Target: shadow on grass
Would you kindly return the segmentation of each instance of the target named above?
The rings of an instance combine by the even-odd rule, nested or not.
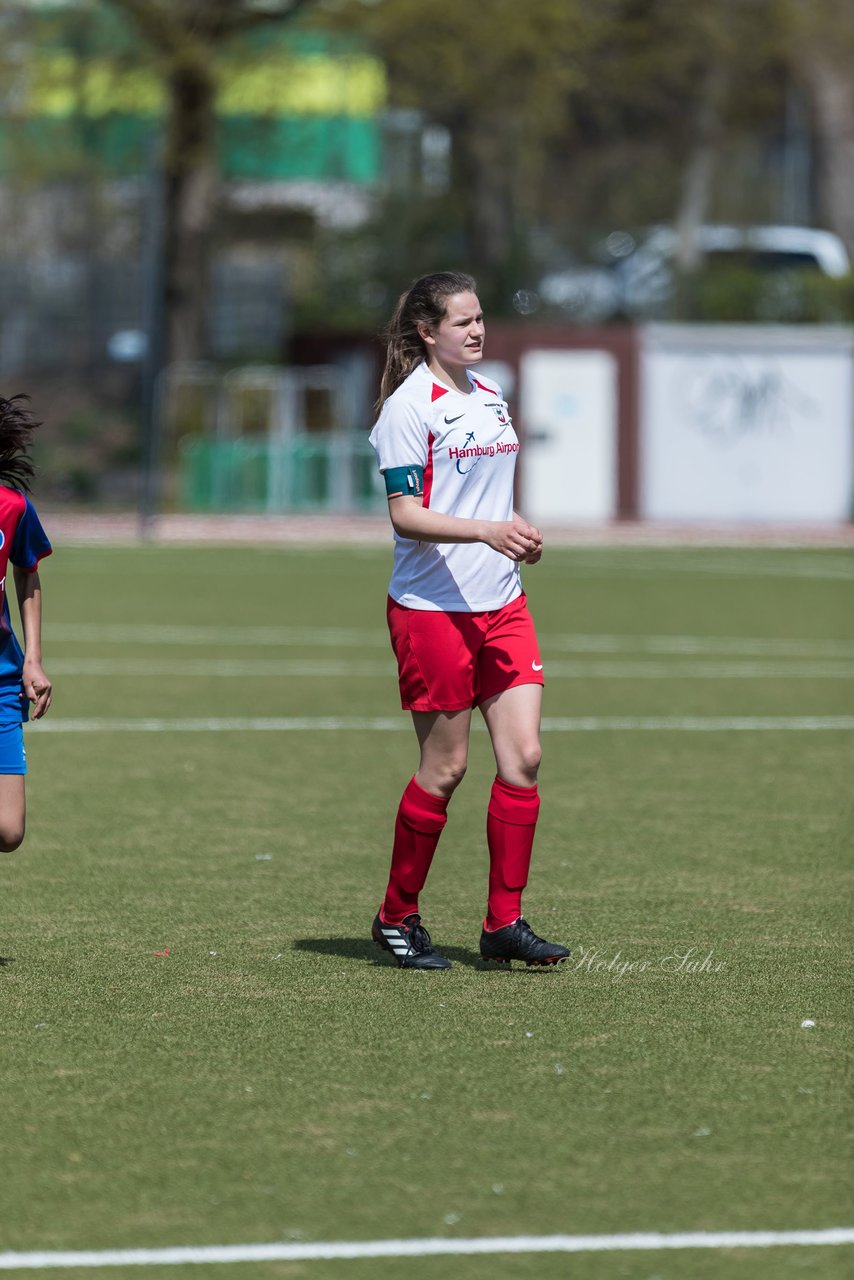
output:
[[[340,938],[309,938],[295,939],[293,943],[293,949],[298,950],[331,955],[356,960],[375,960],[378,954],[376,946],[370,939]]]
[[[4,957],[0,956],[0,966],[7,966],[14,963],[14,957]]]
[[[371,939],[338,937],[334,938],[305,938],[293,940],[293,948],[297,950],[330,955],[353,960],[372,962],[374,967],[396,968],[393,958],[385,953]],[[513,967],[483,961],[478,953],[466,948],[442,945],[440,952],[455,964],[485,973],[506,974],[542,974],[546,972],[546,967],[527,968],[520,965]]]
[[[382,950],[370,939],[344,938],[310,938],[296,939],[293,944],[295,950],[299,950],[332,955],[352,959],[373,962],[376,967],[395,967],[393,958]],[[453,962],[470,967],[487,969],[476,953],[467,949],[443,946],[440,951]]]

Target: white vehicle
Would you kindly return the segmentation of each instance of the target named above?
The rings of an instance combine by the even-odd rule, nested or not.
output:
[[[539,295],[545,303],[558,307],[580,321],[603,321],[619,314],[629,317],[666,318],[673,295],[678,237],[675,229],[666,225],[652,228],[637,241],[625,232],[613,232],[602,245],[603,256],[610,258],[610,266],[579,267],[547,275],[539,284]],[[705,268],[742,266],[765,274],[811,269],[829,277],[844,277],[852,268],[843,242],[830,231],[796,226],[735,226],[706,224],[698,228],[698,248]]]
[[[559,308],[574,320],[583,323],[594,323],[608,319],[619,310],[621,299],[621,284],[617,273],[613,267],[580,266],[548,274],[539,283],[537,297],[548,306]]]
[[[850,262],[844,244],[835,234],[824,230],[793,226],[754,226],[702,225],[697,231],[698,249],[705,268],[740,266],[764,273],[811,269],[830,277],[843,277],[851,271]],[[678,242],[676,229],[669,227],[657,227],[652,229],[633,252],[618,260],[614,268],[621,281],[621,294],[625,311],[631,314],[652,314],[666,309],[672,295],[674,283],[674,266]]]

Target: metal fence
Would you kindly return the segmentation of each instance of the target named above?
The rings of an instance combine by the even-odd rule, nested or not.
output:
[[[181,449],[182,508],[192,512],[370,512],[382,510],[384,503],[375,455],[367,440],[350,435],[339,434],[327,436],[303,436],[281,443],[260,440],[240,439],[232,441],[188,440]]]
[[[179,475],[178,501],[188,511],[268,512],[309,511],[353,512],[382,510],[384,499],[374,453],[368,442],[361,398],[354,394],[357,384],[347,370],[328,365],[293,368],[274,366],[245,366],[223,372],[211,365],[172,365],[162,376],[158,397],[161,425]]]
[[[82,253],[21,262],[0,261],[0,290],[5,301],[0,316],[0,376],[24,370],[68,370],[112,360],[138,359],[144,350],[145,306],[143,271],[138,261],[102,260]],[[281,265],[264,262],[219,261],[213,271],[210,322],[212,355],[218,359],[245,357],[249,353],[272,358],[283,349],[289,323],[286,283]]]

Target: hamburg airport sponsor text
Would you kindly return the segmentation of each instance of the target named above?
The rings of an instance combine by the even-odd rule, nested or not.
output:
[[[453,460],[486,457],[493,457],[499,454],[510,454],[518,452],[520,446],[518,442],[499,443],[493,445],[465,447],[459,448],[453,447],[449,448],[449,458]]]

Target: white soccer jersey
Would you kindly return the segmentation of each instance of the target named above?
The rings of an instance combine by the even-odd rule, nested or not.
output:
[[[418,466],[424,469],[423,506],[458,517],[506,521],[512,519],[515,466],[519,443],[499,388],[467,372],[473,391],[466,395],[436,380],[423,361],[386,401],[370,437],[381,472],[397,467]],[[395,532],[395,555],[389,595],[403,606],[420,610],[478,612],[503,607],[522,593],[519,565],[482,543],[438,544],[402,538]]]

